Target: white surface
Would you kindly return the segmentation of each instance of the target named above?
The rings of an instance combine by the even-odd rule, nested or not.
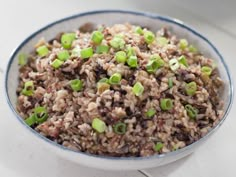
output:
[[[6,1],[0,1],[0,19],[1,25],[0,29],[1,39],[0,49],[1,53],[0,71],[0,105],[0,112],[2,115],[0,119],[0,177],[7,177],[73,177],[77,176],[90,177],[139,177],[144,176],[138,172],[108,172],[82,167],[49,154],[36,143],[27,141],[28,134],[21,134],[22,127],[16,120],[7,105],[3,93],[3,76],[1,69],[5,70],[9,55],[14,48],[25,38],[31,33],[43,26],[57,19],[83,11],[95,9],[105,9],[109,8],[116,9],[129,9],[154,12],[170,16],[181,19],[195,28],[210,39],[214,43],[224,56],[226,61],[230,66],[233,77],[236,78],[235,42],[236,44],[236,13],[234,9],[236,6],[236,1],[214,1],[214,6],[208,1],[201,1],[185,0],[179,1],[171,0],[167,2],[154,0],[121,0],[117,1],[103,0],[88,0],[84,1],[74,0],[50,0],[33,1],[31,0],[10,0]],[[236,112],[233,105],[231,113],[226,121],[216,134],[192,155],[182,160],[163,167],[147,170],[145,171],[149,176],[162,177],[183,177],[187,176],[196,177],[235,177],[236,173],[235,163],[236,165],[236,127],[235,129],[236,120],[233,116]]]

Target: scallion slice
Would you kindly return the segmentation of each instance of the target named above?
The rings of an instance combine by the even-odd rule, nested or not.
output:
[[[70,55],[68,51],[67,50],[63,50],[59,52],[58,52],[57,56],[59,60],[63,61],[67,61],[65,60],[69,59]]]
[[[105,122],[98,118],[94,118],[92,122],[92,128],[96,130],[97,132],[101,133],[105,132],[106,128],[106,126]]]
[[[110,44],[113,48],[118,49],[123,49],[125,45],[125,43],[124,39],[120,36],[115,36],[110,42]]]
[[[94,31],[92,34],[91,40],[96,44],[100,44],[102,41],[104,37],[104,36],[101,31]]]
[[[32,115],[23,121],[29,126],[31,126],[35,124],[36,122],[34,114]]]
[[[196,82],[192,81],[192,82],[186,84],[185,86],[185,90],[187,95],[192,96],[196,93],[197,89],[197,85]]]
[[[121,122],[117,123],[114,125],[114,131],[115,133],[120,135],[125,134],[126,130],[126,124]]]
[[[18,64],[21,66],[23,66],[27,64],[27,55],[23,53],[21,53],[20,55],[19,53],[18,60]]]
[[[128,46],[126,50],[127,55],[128,59],[130,56],[136,56],[136,54],[134,48],[130,46]]]
[[[195,119],[198,113],[198,109],[194,108],[192,105],[188,104],[186,105],[185,106],[185,110],[187,111],[187,115],[192,119]]]
[[[151,60],[147,63],[146,68],[146,70],[150,73],[155,73],[156,72],[158,68],[158,64],[157,60]]]
[[[155,37],[154,33],[150,31],[146,31],[145,33],[144,31],[144,39],[147,44],[151,44],[155,39]]]
[[[86,59],[92,57],[93,55],[93,48],[89,47],[87,48],[85,48],[80,51],[80,55],[82,59]]]
[[[157,42],[160,46],[164,46],[168,44],[169,42],[169,40],[167,38],[163,37],[159,37],[155,40],[157,40]]]
[[[43,46],[38,47],[36,50],[39,56],[42,57],[47,56],[48,52],[49,54],[49,48],[48,50],[47,46],[43,45]]]
[[[170,67],[172,71],[176,71],[180,66],[178,60],[174,58],[174,59],[169,60],[169,67]]]
[[[201,69],[201,71],[202,73],[207,75],[210,76],[212,72],[212,68],[211,68],[207,66],[203,66]]]
[[[118,63],[125,63],[127,59],[127,56],[125,52],[124,51],[120,51],[115,54],[115,58]]]
[[[109,46],[104,45],[100,45],[96,47],[96,53],[101,54],[108,53],[109,49]]]
[[[51,64],[51,66],[55,69],[61,68],[60,67],[62,64],[63,66],[64,61],[58,60],[60,59],[55,59]]]
[[[167,98],[165,99],[161,99],[160,102],[160,106],[162,110],[167,111],[172,109],[173,107],[173,101],[171,99]]]
[[[44,107],[38,106],[40,107],[36,107],[34,110],[34,115],[36,123],[40,124],[41,123],[45,122],[47,120],[48,116],[48,114],[46,108]]]
[[[159,142],[155,144],[154,149],[157,153],[158,152],[163,148],[164,144],[160,142]]]
[[[136,56],[130,56],[127,61],[127,63],[129,66],[129,67],[133,68],[137,68],[138,66],[138,61]]]
[[[186,67],[188,67],[188,64],[185,56],[181,55],[183,56],[181,56],[178,58],[178,62]]]
[[[179,48],[183,50],[187,48],[188,46],[188,41],[185,39],[180,39],[179,44]]]
[[[132,89],[133,93],[137,96],[141,96],[142,95],[144,91],[144,87],[143,86],[140,82],[136,82]]]
[[[173,79],[172,78],[168,78],[168,88],[172,88],[173,86]]]
[[[153,117],[156,113],[156,110],[153,108],[152,108],[148,109],[148,111],[146,112],[146,116],[149,118]]]
[[[135,28],[135,32],[140,35],[144,34],[143,33],[143,31],[141,27],[139,26],[138,26]]]
[[[82,80],[78,79],[75,79],[70,81],[70,87],[73,89],[71,90],[78,92],[76,91],[81,91],[83,86],[83,84]]]
[[[62,35],[61,38],[61,43],[63,47],[63,48],[68,49],[70,49],[74,40],[75,40],[76,36],[76,34],[74,33],[66,33]]]
[[[114,73],[111,77],[110,75],[109,82],[109,83],[113,85],[121,83],[120,82],[122,77],[120,73]]]
[[[32,96],[34,92],[34,86],[33,81],[28,81],[24,83],[24,89],[22,90],[22,94],[26,96]]]

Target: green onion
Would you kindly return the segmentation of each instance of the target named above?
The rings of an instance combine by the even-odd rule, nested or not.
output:
[[[140,35],[144,34],[143,33],[143,31],[141,27],[139,26],[138,26],[135,28],[135,32]]]
[[[62,35],[61,38],[61,43],[63,47],[63,48],[68,49],[70,49],[74,40],[75,40],[76,36],[76,34],[74,33],[66,33]]]
[[[55,59],[51,64],[51,65],[54,69],[58,69],[64,62],[58,59]]]
[[[125,45],[125,43],[124,39],[120,36],[115,36],[110,42],[110,44],[113,48],[118,49],[123,49]]]
[[[117,73],[113,74],[111,77],[110,75],[109,82],[110,84],[114,85],[115,84],[119,84],[121,80],[121,78],[122,78],[120,73]]]
[[[80,52],[80,55],[82,59],[84,59],[89,58],[93,56],[93,50],[90,46],[89,48],[82,49]]]
[[[66,61],[70,56],[68,51],[67,50],[64,50],[60,51],[57,55],[58,59],[62,61]]]
[[[156,60],[163,59],[158,55],[160,54],[154,54],[156,55],[152,55],[150,59],[151,60]]]
[[[116,123],[114,126],[114,131],[115,133],[120,135],[125,134],[126,130],[126,124],[124,123],[118,122],[120,123]]]
[[[153,33],[150,31],[146,31],[144,34],[144,39],[147,44],[151,44],[155,39],[155,37],[154,33]]]
[[[45,122],[47,120],[48,116],[48,115],[47,111],[45,107],[39,107],[41,106],[37,107],[34,109],[34,115],[36,123],[40,124],[41,123]]]
[[[159,37],[157,38],[157,42],[160,46],[164,46],[168,44],[169,42],[169,40],[167,38],[163,37]]]
[[[207,66],[203,66],[201,69],[201,71],[202,73],[207,75],[210,76],[212,72],[212,68],[211,68]]]
[[[188,48],[190,52],[195,53],[198,51],[197,48],[192,45],[191,44]]]
[[[155,144],[154,149],[156,152],[160,151],[163,147],[164,146],[163,143],[159,142]]]
[[[198,113],[198,110],[191,105],[190,104],[186,104],[188,105],[185,105],[185,110],[187,111],[187,115],[192,119],[195,119]]]
[[[142,95],[144,91],[144,87],[143,86],[140,82],[136,82],[132,89],[133,93],[137,96],[141,96]]]
[[[72,80],[70,82],[70,87],[71,87],[73,91],[80,91],[82,89],[83,85],[83,84],[82,80],[76,79]]]
[[[43,57],[46,56],[49,52],[48,48],[46,48],[48,47],[44,45],[39,47],[36,49],[36,50],[39,56]]]
[[[126,50],[128,59],[130,56],[136,56],[136,54],[134,48],[130,46],[128,46]]]
[[[97,85],[97,89],[99,94],[103,93],[105,91],[110,89],[110,85],[108,83],[102,82],[98,82]]]
[[[168,88],[172,88],[173,86],[173,79],[172,78],[168,78]]]
[[[192,96],[196,93],[197,89],[197,85],[196,82],[192,81],[192,82],[186,84],[185,86],[185,90],[187,95]]]
[[[32,96],[34,92],[34,86],[33,81],[28,81],[24,83],[24,89],[22,90],[22,94],[26,96]]]
[[[104,37],[104,36],[101,31],[94,31],[92,34],[91,40],[96,44],[100,44],[102,41]]]
[[[150,73],[155,73],[156,72],[158,68],[158,64],[157,60],[151,60],[147,63],[146,68],[146,70]]]
[[[184,57],[183,55],[178,58],[179,63],[185,66],[186,67],[188,67],[188,65],[185,55]]]
[[[180,39],[179,44],[180,49],[184,50],[185,49],[188,47],[188,41],[185,39]]]
[[[96,47],[96,53],[101,54],[108,53],[109,49],[109,46],[104,45],[100,45]]]
[[[20,55],[19,53],[18,60],[18,64],[21,66],[23,66],[27,64],[27,55],[23,53],[21,53]]]
[[[98,118],[94,118],[92,122],[92,128],[96,130],[97,132],[102,133],[106,130],[106,126],[105,122]]]
[[[171,109],[172,109],[173,105],[173,101],[171,99],[165,98],[167,99],[161,99],[160,102],[160,106],[162,110],[167,111]]]
[[[148,109],[148,111],[146,112],[146,116],[149,118],[153,117],[156,113],[156,110],[153,108],[152,108]]]
[[[124,51],[120,51],[115,54],[115,58],[118,63],[125,63],[127,59],[126,53]]]
[[[80,54],[81,50],[80,46],[76,45],[78,46],[75,46],[71,52],[71,57],[80,57]]]
[[[34,114],[32,115],[23,121],[29,126],[31,126],[35,124],[36,122]]]
[[[169,60],[169,65],[172,71],[176,71],[179,67],[180,66],[178,60],[174,58],[174,59]]]
[[[130,56],[127,61],[127,63],[129,66],[129,67],[133,68],[137,68],[138,66],[138,61],[136,56]]]

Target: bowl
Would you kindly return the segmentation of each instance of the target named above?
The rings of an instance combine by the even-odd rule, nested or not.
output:
[[[150,14],[137,12],[114,10],[104,10],[100,11],[95,11],[83,13],[65,18],[50,24],[34,33],[22,42],[13,53],[9,60],[5,77],[5,90],[8,103],[16,118],[24,128],[23,130],[35,136],[29,141],[40,141],[40,144],[46,148],[52,153],[57,153],[57,155],[80,164],[101,169],[118,170],[130,170],[150,168],[166,164],[177,160],[190,154],[214,133],[222,124],[225,120],[230,110],[233,98],[233,91],[232,80],[227,66],[221,54],[211,42],[205,37],[179,20],[169,18],[154,14]],[[185,38],[193,44],[198,47],[201,52],[205,55],[213,58],[219,67],[219,72],[225,83],[225,88],[222,97],[225,103],[224,108],[224,115],[220,121],[207,135],[195,142],[181,149],[171,152],[159,155],[155,155],[148,157],[111,157],[88,154],[71,150],[59,145],[39,134],[33,129],[26,125],[22,119],[18,114],[16,110],[16,102],[17,98],[16,94],[16,90],[18,83],[18,61],[17,57],[19,53],[29,53],[36,42],[43,36],[47,39],[53,39],[57,33],[64,31],[70,31],[75,29],[88,22],[99,24],[112,25],[112,24],[129,22],[129,23],[147,27],[156,32],[160,27],[167,26],[170,30],[181,38]]]

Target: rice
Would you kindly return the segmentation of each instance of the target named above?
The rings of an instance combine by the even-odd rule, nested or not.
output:
[[[68,49],[70,56],[60,67],[55,69],[52,64],[57,58],[59,52],[64,50],[60,39],[63,33],[48,42],[42,38],[36,45],[36,50],[41,46],[46,46],[49,51],[45,56],[41,56],[35,51],[27,55],[27,63],[21,66],[19,70],[19,85],[16,92],[18,96],[17,107],[19,113],[25,121],[35,114],[35,108],[40,107],[46,108],[47,118],[41,122],[33,122],[30,126],[44,136],[57,143],[70,149],[98,155],[117,156],[148,156],[170,152],[184,147],[196,141],[208,133],[219,121],[222,117],[223,111],[223,103],[220,98],[223,88],[223,84],[213,60],[197,51],[189,44],[183,47],[180,39],[165,28],[161,29],[155,33],[155,40],[150,43],[145,40],[145,35],[136,33],[137,26],[126,24],[117,24],[110,27],[106,26],[98,27],[104,37],[100,44],[110,47],[108,51],[100,54],[96,52],[97,45],[91,39],[93,30],[84,28],[75,31],[76,37],[73,41],[72,46]],[[130,46],[138,60],[138,68],[132,68],[126,63],[118,63],[115,57],[117,51],[127,51]],[[99,79],[110,78],[115,72],[121,74],[122,78],[119,84],[108,83],[98,90]],[[158,56],[165,63],[152,73],[147,70],[147,65],[153,56]],[[169,62],[173,59],[177,59],[182,56],[186,57],[187,65],[180,64],[176,70],[171,69]],[[112,46],[111,41],[117,35],[125,41],[125,46],[117,49]],[[91,125],[96,117],[106,125],[104,131],[100,132]],[[186,94],[186,85],[191,82],[197,83],[197,91],[192,95]],[[23,93],[24,86],[27,81],[33,81],[33,94],[29,95]],[[89,47],[93,49],[94,54],[86,59],[82,59],[81,50]],[[73,90],[70,84],[75,79],[82,81],[82,89],[78,91]],[[162,98],[171,100],[173,107],[167,110],[163,110],[161,103]],[[137,82],[143,86],[144,90],[142,94],[137,96],[132,89]],[[192,117],[186,109],[186,105],[191,105],[196,111],[196,116]],[[202,69],[203,65],[209,67],[213,70],[209,76],[203,73]],[[119,123],[125,126],[125,132],[116,132],[115,126]],[[151,109],[155,110],[153,115],[147,117],[147,112]],[[164,38],[167,42],[163,44],[157,41]],[[143,28],[141,32],[146,33],[149,29]],[[158,142],[162,147],[157,149]],[[173,85],[170,85],[170,78]]]

